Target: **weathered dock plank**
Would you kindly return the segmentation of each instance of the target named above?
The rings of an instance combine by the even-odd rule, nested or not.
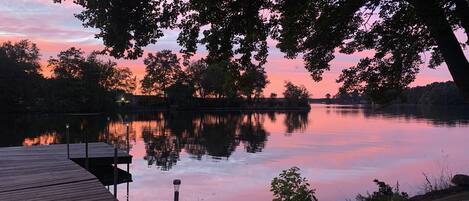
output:
[[[51,161],[32,164],[18,164],[14,167],[5,168],[0,166],[0,177],[1,179],[8,182],[0,182],[0,193],[3,192],[46,186],[57,185],[79,181],[96,180],[95,176],[88,172],[78,165],[71,161],[67,160],[62,160],[60,161]]]
[[[53,145],[41,145],[26,147],[12,147],[0,148],[0,156],[2,161],[29,160],[49,160],[52,158],[58,159],[62,159],[67,158],[67,148],[66,144],[55,144]],[[103,143],[88,143],[88,156],[90,163],[93,163],[97,165],[112,164],[114,156],[114,151],[113,147],[107,144]],[[70,158],[76,162],[80,163],[85,161],[86,156],[85,147],[86,147],[84,143],[79,143],[75,144],[70,144]],[[126,152],[118,149],[118,163],[132,163],[132,157]]]
[[[80,166],[79,164],[85,160],[85,144],[70,144],[70,159],[67,158],[67,146],[64,144],[56,145],[43,145],[27,147],[12,147],[0,148],[0,200],[71,200],[116,200],[112,194],[105,188],[95,176]],[[114,153],[113,147],[104,143],[88,143],[88,156],[90,164],[109,164],[113,163]],[[118,151],[118,155],[119,163],[124,163],[131,162],[132,157],[124,151]]]
[[[96,200],[104,201],[111,200],[116,200],[110,192],[96,180],[92,180],[88,181],[80,181],[58,185],[42,186],[34,188],[22,189],[0,193],[0,200],[9,201],[27,200],[28,201],[38,201],[57,200],[55,201],[64,200],[70,201],[87,200],[87,201]]]

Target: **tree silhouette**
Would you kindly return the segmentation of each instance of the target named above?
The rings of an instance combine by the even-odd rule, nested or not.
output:
[[[206,96],[206,92],[202,89],[201,82],[203,74],[207,71],[208,65],[204,60],[199,60],[192,63],[186,68],[186,72],[198,96],[203,98]]]
[[[265,129],[263,125],[263,121],[261,119],[263,115],[257,114],[247,114],[247,121],[243,122],[239,125],[239,138],[243,143],[247,153],[253,153],[260,152],[264,149],[267,142],[267,137],[269,134]]]
[[[176,76],[182,71],[179,62],[177,55],[173,53],[169,50],[163,50],[154,54],[149,53],[147,58],[145,58],[144,63],[146,66],[146,73],[144,78],[141,82],[142,86],[142,92],[145,94],[155,94],[162,95],[166,98],[166,90],[170,85],[174,83]]]
[[[236,64],[231,62],[220,62],[218,63],[210,64],[207,68],[205,72],[201,76],[200,85],[205,94],[206,95],[210,95],[218,98],[225,97],[236,97],[238,92],[237,81],[239,77],[239,71],[236,70],[237,68]]]
[[[297,167],[293,167],[289,169],[284,170],[280,173],[278,177],[273,178],[271,182],[271,187],[270,191],[272,191],[273,195],[273,201],[315,201],[319,200],[315,196],[315,191],[317,190],[311,188],[309,183],[307,179],[301,176],[300,169]]]
[[[329,62],[333,60],[336,48],[342,53],[349,54],[365,50],[374,50],[374,56],[362,59],[357,65],[345,70],[338,81],[344,83],[343,88],[349,91],[359,90],[365,93],[378,102],[385,102],[400,93],[408,84],[414,80],[420,65],[423,61],[420,54],[426,52],[431,52],[430,67],[435,67],[445,61],[458,87],[469,97],[469,64],[452,29],[464,28],[468,34],[468,15],[460,11],[468,9],[467,1],[463,0],[446,1],[442,0],[410,0],[388,1],[381,0],[311,1],[277,0],[274,9],[278,13],[273,21],[277,24],[273,36],[280,41],[277,46],[291,58],[296,57],[298,53],[303,53],[307,68],[311,73],[313,79],[317,81],[321,80],[323,72],[330,69]],[[378,94],[384,94],[385,98],[380,98]]]
[[[141,47],[154,43],[162,34],[162,28],[177,28],[181,30],[178,39],[186,60],[195,53],[199,44],[205,45],[208,52],[207,63],[236,60],[242,66],[257,65],[262,68],[267,60],[267,39],[269,35],[278,41],[277,47],[290,59],[302,55],[307,69],[315,81],[320,81],[324,72],[330,70],[330,63],[335,57],[336,50],[342,53],[349,54],[371,49],[374,55],[363,58],[356,66],[345,69],[339,81],[344,83],[344,90],[352,91],[357,90],[370,96],[378,102],[385,102],[397,95],[413,81],[423,60],[420,54],[428,52],[432,55],[429,67],[436,67],[445,61],[458,88],[469,98],[469,63],[454,33],[455,30],[464,30],[469,36],[469,8],[467,0],[322,0],[315,1],[309,0],[225,0],[221,1],[203,0],[176,1],[151,0],[125,1],[121,0],[107,1],[84,0],[75,2],[86,9],[76,16],[84,22],[85,27],[93,27],[99,30],[97,37],[102,39],[111,55],[121,57],[126,53],[131,59],[142,55]],[[385,94],[383,99],[375,94]]]
[[[130,1],[122,0],[103,1],[91,0],[74,0],[73,2],[85,8],[81,13],[74,15],[83,22],[84,27],[89,27],[99,29],[99,33],[95,36],[102,39],[106,47],[102,52],[107,52],[112,56],[119,58],[126,57],[124,58],[135,59],[143,55],[142,47],[156,43],[157,39],[163,36],[163,29],[174,27],[174,24],[180,11],[179,4],[179,0],[172,1],[171,3],[161,0],[134,0]],[[59,3],[63,0],[53,0],[53,2]]]
[[[307,89],[303,86],[299,86],[295,85],[289,81],[285,82],[285,89],[283,93],[284,97],[289,103],[290,105],[297,106],[307,106],[308,104],[308,100],[310,96],[310,94]]]
[[[239,80],[239,87],[241,94],[242,94],[250,100],[253,96],[257,98],[261,96],[263,91],[263,90],[269,82],[267,78],[266,74],[263,68],[259,68],[253,65],[252,65],[246,69],[240,77]]]
[[[84,52],[79,49],[73,47],[61,52],[57,56],[57,58],[49,58],[49,67],[51,67],[54,74],[53,75],[55,79],[74,80],[80,80],[88,84],[96,84],[104,89],[108,91],[122,91],[130,93],[135,89],[136,80],[133,76],[129,68],[122,68],[117,66],[117,63],[110,61],[112,60],[104,61],[98,59],[98,52],[92,52],[85,59]]]
[[[286,131],[285,131],[287,135],[291,135],[292,133],[296,131],[300,132],[304,132],[306,129],[309,123],[309,119],[308,114],[307,112],[286,112],[285,115],[284,124],[286,128]]]
[[[93,52],[86,57],[84,56],[84,52],[79,49],[73,47],[59,53],[56,58],[49,58],[49,67],[51,67],[53,72],[53,76],[49,83],[48,90],[50,90],[48,101],[55,103],[54,109],[62,112],[67,111],[100,111],[112,109],[116,93],[130,93],[134,91],[136,86],[136,79],[128,68],[117,67],[117,63],[109,60],[105,61],[99,60],[97,52]]]
[[[23,40],[17,43],[6,42],[0,45],[0,107],[2,112],[14,112],[24,111],[38,105],[41,92],[41,85],[43,84],[44,78],[40,73],[39,54],[39,50],[35,44],[27,40]]]

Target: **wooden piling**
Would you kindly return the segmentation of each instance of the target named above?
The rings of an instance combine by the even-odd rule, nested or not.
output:
[[[118,174],[118,169],[117,165],[118,161],[118,158],[117,153],[118,155],[117,147],[115,147],[114,150],[114,197],[117,198],[117,190]]]

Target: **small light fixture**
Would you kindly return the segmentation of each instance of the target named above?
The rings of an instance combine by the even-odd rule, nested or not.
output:
[[[179,192],[179,188],[181,184],[181,180],[179,179],[175,179],[174,181],[173,179],[174,190],[175,192]]]

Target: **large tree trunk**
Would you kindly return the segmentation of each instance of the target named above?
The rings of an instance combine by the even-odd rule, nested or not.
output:
[[[432,36],[435,40],[443,56],[454,81],[468,102],[469,100],[469,63],[449,23],[446,18],[444,11],[436,0],[408,0],[414,6],[417,13],[426,25],[428,28]]]

